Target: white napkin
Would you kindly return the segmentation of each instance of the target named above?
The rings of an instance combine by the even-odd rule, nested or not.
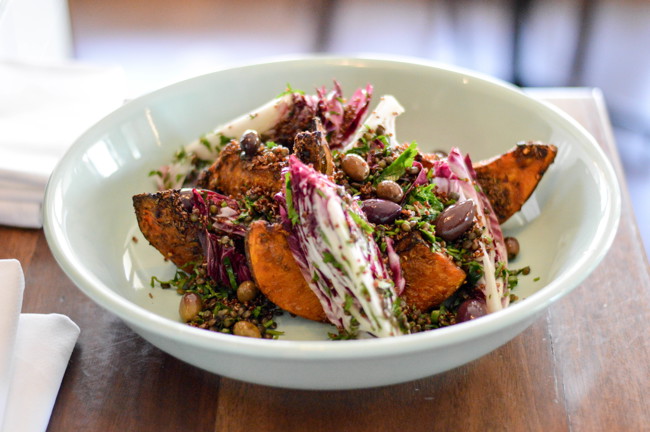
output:
[[[42,65],[11,62],[0,62],[0,225],[38,228],[42,226],[41,206],[46,183],[57,162],[69,147],[85,130],[124,102],[126,89],[124,71],[118,67],[102,67],[71,62],[54,65]]]
[[[0,432],[22,431],[27,432],[46,430],[61,382],[71,354],[80,332],[79,327],[66,316],[58,314],[20,314],[24,284],[24,277],[20,263],[16,260],[0,260],[0,290],[3,300],[0,304]]]

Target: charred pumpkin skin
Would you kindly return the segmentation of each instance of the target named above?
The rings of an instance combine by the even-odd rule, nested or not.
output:
[[[191,271],[191,263],[200,263],[204,260],[202,247],[199,242],[200,225],[196,222],[192,222],[189,214],[185,209],[184,200],[189,199],[188,195],[178,190],[169,190],[157,193],[146,193],[133,196],[132,200],[140,230],[151,245],[159,251],[164,257],[172,262],[178,267],[186,271]]]
[[[508,152],[497,157],[476,163],[473,167],[477,175],[477,180],[490,202],[498,218],[499,223],[503,223],[520,210],[523,205],[529,198],[539,183],[543,175],[555,159],[557,152],[557,147],[533,142],[520,143]]]
[[[312,120],[312,125],[311,130],[300,132],[295,136],[293,150],[299,159],[306,164],[311,164],[315,170],[327,175],[332,175],[334,170],[333,160],[329,146],[326,139],[326,132],[323,127],[321,122],[317,117]]]
[[[397,242],[395,249],[400,258],[401,267],[405,281],[405,288],[401,296],[407,304],[422,311],[426,311],[440,304],[449,297],[461,286],[465,279],[465,272],[461,269],[447,256],[439,252],[433,252],[429,244],[423,239],[419,233],[415,232]]]
[[[288,232],[278,224],[270,224],[260,220],[252,223],[246,238],[246,252],[252,275],[260,291],[272,302],[284,310],[301,317],[314,321],[327,322],[327,317],[317,297],[307,283],[289,247],[287,240]]]

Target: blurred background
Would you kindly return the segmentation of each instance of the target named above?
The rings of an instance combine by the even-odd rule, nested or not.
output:
[[[650,1],[644,0],[285,0],[110,0],[0,0],[0,14],[6,9],[0,32],[0,57],[38,62],[68,59],[96,64],[120,65],[126,74],[127,97],[134,97],[173,82],[229,66],[271,57],[312,53],[354,54],[359,53],[396,54],[424,58],[469,68],[526,87],[588,86],[601,88],[608,105],[637,218],[647,250],[650,250],[650,59],[646,44],[650,43]]]

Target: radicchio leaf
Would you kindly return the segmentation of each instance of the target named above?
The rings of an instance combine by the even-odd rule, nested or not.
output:
[[[400,104],[392,95],[383,95],[377,106],[366,118],[364,122],[344,144],[344,153],[355,147],[360,140],[367,134],[374,135],[382,134],[386,138],[388,146],[394,147],[400,144],[396,137],[396,117],[404,113],[404,109]]]
[[[476,284],[482,288],[487,307],[487,312],[491,313],[507,307],[509,303],[509,293],[505,282],[502,276],[495,273],[500,264],[507,266],[507,256],[503,234],[499,223],[489,201],[476,181],[476,175],[469,155],[463,156],[457,148],[452,148],[448,157],[434,162],[432,167],[433,177],[430,181],[437,185],[439,192],[459,195],[458,203],[472,198],[476,204],[476,217],[483,228],[480,244],[482,254],[476,261],[483,266],[483,275]]]
[[[392,238],[385,236],[386,246],[386,250],[388,259],[388,263],[392,274],[395,287],[396,295],[401,296],[404,290],[406,282],[404,277],[402,273],[400,259],[399,255],[395,251]]]
[[[404,332],[399,325],[394,309],[394,302],[397,297],[391,277],[382,260],[379,248],[371,235],[355,222],[356,217],[366,219],[358,204],[341,188],[333,183],[325,176],[299,161],[295,156],[290,156],[287,188],[291,189],[291,203],[287,202],[287,206],[292,206],[299,217],[297,223],[291,223],[290,246],[303,273],[311,288],[319,299],[330,321],[354,335],[360,331],[379,337],[399,335]]]
[[[202,216],[208,217],[213,228],[222,232],[239,236],[245,236],[247,231],[246,226],[237,220],[240,214],[239,206],[235,200],[231,198],[213,191],[193,189],[193,204]]]
[[[359,127],[367,112],[373,92],[373,87],[369,84],[364,88],[358,88],[348,102],[343,104],[343,95],[339,83],[335,81],[335,91],[330,93],[325,100],[326,111],[322,112],[326,121],[325,126],[326,130],[330,133],[330,138],[329,143],[331,148],[337,148],[345,144],[348,139],[352,136]]]
[[[237,247],[238,243],[222,241],[223,237],[206,230],[200,237],[206,259],[207,269],[207,273],[213,280],[222,285],[236,290],[239,284],[245,281],[251,280],[251,275],[242,246]]]

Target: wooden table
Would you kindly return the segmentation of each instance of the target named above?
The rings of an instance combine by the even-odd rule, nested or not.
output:
[[[0,258],[19,258],[26,273],[25,312],[47,313],[56,312],[68,315],[83,329],[62,384],[49,426],[49,431],[276,431],[409,430],[616,431],[650,430],[650,281],[649,266],[637,228],[603,99],[599,92],[585,89],[544,89],[533,93],[560,106],[582,123],[602,145],[616,167],[623,191],[622,219],[613,245],[603,262],[581,286],[552,306],[541,318],[514,340],[483,358],[446,373],[408,383],[368,390],[319,392],[276,389],[226,379],[189,366],[153,347],[78,291],[54,262],[42,231],[0,228]]]

